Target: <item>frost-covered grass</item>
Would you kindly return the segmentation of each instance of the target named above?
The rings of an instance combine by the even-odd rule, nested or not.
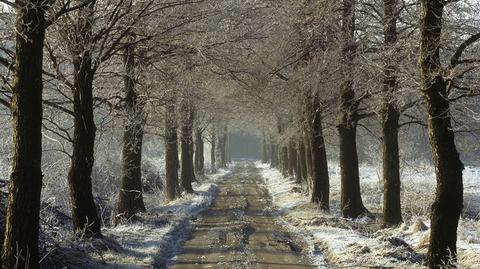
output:
[[[153,267],[158,268],[164,268],[177,253],[181,244],[191,230],[191,220],[210,206],[217,192],[217,184],[232,173],[227,170],[220,170],[217,174],[208,176],[199,183],[194,183],[195,194],[186,194],[179,199],[165,204],[163,200],[163,193],[159,192],[143,194],[148,212],[138,214],[134,221],[110,227],[105,227],[102,231],[106,238],[87,241],[77,241],[67,237],[57,246],[52,248],[51,252],[46,255],[44,268],[52,268],[52,264],[59,264],[58,268],[65,266],[69,268],[147,268]]]
[[[424,256],[428,248],[429,224],[428,216],[435,189],[435,178],[433,169],[427,166],[418,168],[402,168],[402,203],[405,223],[399,227],[388,229],[381,229],[381,220],[377,220],[366,217],[356,220],[349,220],[341,217],[340,208],[340,173],[338,165],[330,164],[331,202],[331,209],[329,213],[321,211],[316,206],[309,203],[309,197],[298,191],[299,187],[294,180],[283,177],[279,171],[269,168],[266,164],[256,163],[272,196],[273,202],[285,221],[289,224],[293,231],[303,235],[312,247],[311,254],[313,259],[321,269],[325,261],[334,267],[367,266],[379,266],[401,268],[423,268]],[[459,263],[461,268],[480,268],[480,222],[478,218],[480,209],[480,187],[478,177],[480,170],[472,167],[467,167],[464,172],[465,198],[465,210],[458,229],[458,237]],[[382,192],[381,169],[365,165],[360,168],[362,191],[362,197],[367,208],[374,213],[382,213]]]

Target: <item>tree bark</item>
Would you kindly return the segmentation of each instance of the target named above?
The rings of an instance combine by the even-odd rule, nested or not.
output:
[[[231,155],[231,145],[230,136],[230,132],[227,132],[226,139],[226,164],[230,163],[232,162]]]
[[[196,128],[195,133],[195,171],[197,175],[201,177],[205,175],[204,162],[204,143],[202,135],[202,131],[200,128]]]
[[[284,174],[283,167],[283,161],[282,146],[279,142],[277,145],[277,153],[278,165],[278,169],[282,174],[282,175]]]
[[[269,162],[268,149],[268,145],[266,136],[265,131],[262,131],[262,163],[264,163],[265,164]]]
[[[165,136],[164,141],[165,145],[165,149],[166,187],[166,200],[171,201],[178,197],[180,193],[178,173],[179,166],[178,153],[178,143],[176,111],[176,101],[175,94],[172,90],[165,111]]]
[[[306,166],[306,170],[307,172],[305,176],[306,176],[306,190],[309,194],[311,192],[312,188],[313,169],[312,154],[311,142],[311,138],[309,133],[306,133],[304,137],[305,152]]]
[[[144,131],[145,117],[143,110],[144,104],[139,100],[138,95],[135,89],[135,45],[134,47],[135,38],[132,34],[130,42],[125,48],[124,62],[126,73],[124,77],[125,91],[125,104],[126,120],[122,146],[122,171],[120,181],[120,185],[119,198],[117,206],[117,216],[128,219],[139,212],[145,212],[146,210],[143,200],[142,180],[141,175],[142,149]]]
[[[77,38],[72,45],[74,73],[73,105],[74,109],[74,122],[73,147],[72,161],[68,177],[70,192],[73,224],[76,232],[81,232],[81,236],[92,237],[101,237],[101,223],[94,200],[92,189],[92,180],[91,175],[94,162],[94,148],[96,132],[96,128],[94,120],[93,97],[93,85],[95,70],[92,63],[91,51],[89,49],[89,45],[92,41],[92,31],[93,15],[95,4],[94,0],[80,11],[78,22],[79,29],[75,36]]]
[[[17,1],[16,42],[16,56],[13,92],[11,107],[13,119],[13,150],[12,171],[9,183],[8,205],[5,218],[4,237],[2,255],[2,268],[39,268],[38,244],[40,200],[42,185],[41,159],[42,155],[42,117],[43,113],[42,104],[43,83],[42,79],[43,61],[43,48],[45,36],[45,13],[49,7],[46,1],[38,0],[31,0],[29,1]]]
[[[448,99],[449,85],[443,74],[439,52],[441,44],[442,19],[445,1],[440,0],[428,1],[423,0],[422,5],[420,58],[421,74],[423,85],[423,91],[426,103],[428,116],[428,131],[436,173],[437,185],[435,201],[432,206],[431,219],[430,243],[427,257],[429,268],[439,268],[452,267],[456,260],[456,253],[457,229],[460,216],[463,206],[463,183],[462,172],[464,168],[455,145],[455,138],[451,123],[450,103]]]
[[[393,49],[397,41],[397,0],[384,0],[384,26],[385,44],[389,52],[385,65],[384,74],[384,101],[382,114],[383,154],[383,174],[384,186],[383,209],[383,222],[386,227],[396,225],[402,222],[400,190],[401,186],[399,166],[399,155],[398,134],[400,113],[397,108],[395,100],[395,94],[397,91],[397,70],[395,61],[393,58],[394,53]]]
[[[359,168],[356,137],[356,132],[358,117],[358,104],[355,98],[354,83],[352,77],[354,73],[354,60],[356,52],[355,45],[355,10],[356,0],[343,0],[342,30],[343,50],[343,69],[344,81],[341,87],[340,103],[339,108],[339,123],[337,127],[339,132],[340,152],[341,182],[341,198],[342,216],[349,218],[356,218],[363,214],[368,213],[368,211],[364,206],[361,197],[359,178]]]
[[[313,180],[311,202],[318,204],[322,210],[329,210],[329,191],[330,187],[329,182],[328,167],[325,143],[324,141],[322,125],[322,110],[318,94],[318,92],[312,96],[312,117],[310,121],[312,125],[310,129],[312,132],[311,137],[312,165]]]
[[[277,119],[277,129],[279,137],[277,141],[277,152],[278,164],[278,168],[282,174],[282,176],[287,177],[288,175],[288,162],[287,164],[288,158],[288,150],[285,146],[283,141],[280,139],[282,135],[283,131],[283,127],[282,123],[280,119]]]
[[[278,158],[277,145],[274,140],[273,136],[271,136],[270,141],[270,152],[271,168],[278,168]]]
[[[296,152],[295,143],[291,140],[288,145],[288,173],[291,177],[295,177],[297,173],[297,156]]]
[[[288,146],[284,144],[282,144],[281,149],[281,157],[282,169],[282,173],[284,177],[288,177],[289,175],[289,160]]]
[[[195,152],[194,133],[193,127],[193,123],[192,121],[192,126],[190,139],[189,148],[189,152],[190,156],[189,157],[191,161],[192,173],[192,182],[193,182],[197,181],[195,171],[195,162],[194,164],[195,158],[194,160]]]
[[[216,139],[215,130],[212,130],[211,139],[211,150],[210,154],[211,162],[211,173],[216,173]]]
[[[225,126],[222,131],[222,132],[219,137],[218,142],[218,146],[217,150],[218,150],[219,163],[219,167],[222,168],[226,168],[227,166],[226,146],[227,144],[227,134],[228,130],[226,126]]]
[[[298,170],[299,172],[297,176],[297,182],[303,185],[304,186],[306,186],[307,182],[308,173],[307,168],[307,163],[304,143],[303,138],[298,141],[298,160],[299,166]]]
[[[188,193],[193,193],[192,182],[194,182],[195,178],[193,160],[191,151],[192,149],[192,135],[194,116],[194,110],[192,104],[187,100],[183,100],[181,106],[182,115],[181,138],[181,185],[183,190]]]

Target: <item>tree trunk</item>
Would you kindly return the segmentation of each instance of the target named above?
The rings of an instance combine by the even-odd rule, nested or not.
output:
[[[396,225],[402,222],[400,189],[401,185],[399,166],[399,151],[398,138],[399,120],[400,114],[397,108],[395,98],[395,94],[397,90],[396,64],[394,58],[394,47],[397,41],[397,30],[396,26],[398,13],[396,7],[397,0],[384,0],[385,28],[385,43],[388,50],[388,55],[385,66],[384,73],[384,94],[385,94],[382,114],[383,154],[383,174],[384,186],[383,209],[383,222],[386,227]]]
[[[8,206],[5,218],[4,236],[2,256],[2,268],[39,268],[38,244],[40,199],[42,186],[41,158],[42,154],[42,100],[43,84],[42,80],[43,62],[43,48],[45,36],[45,13],[49,7],[47,2],[39,0],[32,0],[28,1],[16,1],[19,5],[17,9],[15,78],[13,87],[11,108],[13,119],[13,150],[12,171],[9,183]]]
[[[429,136],[436,173],[437,185],[435,201],[432,206],[431,220],[430,244],[427,256],[429,268],[441,268],[453,266],[456,259],[457,248],[456,247],[458,223],[463,206],[463,185],[462,172],[464,167],[460,159],[455,143],[455,137],[452,128],[450,106],[448,98],[448,87],[447,82],[442,73],[443,71],[439,54],[439,49],[441,45],[442,19],[445,2],[441,0],[429,1],[422,0],[421,47],[420,61],[424,95],[425,97],[428,115],[428,126]]]
[[[181,185],[183,190],[188,193],[193,193],[192,182],[194,182],[195,178],[193,160],[191,152],[192,148],[192,133],[194,116],[194,112],[192,104],[188,100],[183,100],[181,106],[182,115],[181,138]]]
[[[359,178],[359,168],[356,144],[356,127],[351,127],[339,126],[338,128],[340,136],[340,148],[341,182],[341,203],[343,216],[347,218],[355,218],[369,212],[364,206],[361,198]]]
[[[204,162],[204,142],[202,136],[202,131],[200,128],[196,128],[195,133],[195,170],[197,175],[201,177],[205,175]]]
[[[218,150],[219,163],[219,167],[222,168],[226,168],[227,158],[226,154],[227,134],[228,131],[226,126],[225,126],[220,136],[219,137],[218,146],[217,150]]]
[[[307,162],[306,158],[305,147],[303,139],[298,140],[298,160],[299,166],[298,170],[299,172],[297,176],[297,182],[303,185],[304,186],[306,186],[307,178],[308,174],[307,167]]]
[[[226,164],[231,163],[232,159],[231,161],[231,145],[230,136],[230,132],[227,132],[226,141]]]
[[[311,194],[313,187],[313,180],[314,176],[313,172],[312,139],[312,122],[314,111],[313,112],[312,99],[311,92],[309,91],[304,92],[303,123],[303,138],[302,136],[303,141],[305,158],[305,167],[306,171],[304,177],[305,175],[305,189],[306,193]]]
[[[399,113],[390,103],[386,108],[382,130],[383,136],[383,170],[384,186],[383,209],[383,221],[385,226],[389,226],[396,225],[402,222],[401,205],[401,185],[399,167],[398,123],[399,117]]]
[[[178,146],[177,123],[175,107],[176,101],[175,94],[172,90],[171,96],[167,104],[165,111],[165,136],[164,141],[165,145],[165,149],[166,187],[166,197],[168,201],[172,201],[178,197],[180,193],[178,173],[179,164],[178,155]]]
[[[292,141],[290,141],[288,145],[288,173],[291,177],[295,177],[295,176],[297,173],[297,156],[295,147],[295,143]]]
[[[358,104],[355,98],[355,92],[353,87],[354,61],[356,52],[355,45],[355,10],[356,0],[343,0],[343,7],[342,28],[343,50],[343,67],[344,81],[341,87],[339,114],[340,117],[338,126],[340,145],[341,190],[341,201],[342,213],[344,217],[355,218],[363,214],[368,213],[368,211],[364,206],[361,197],[359,178],[359,168],[356,138],[356,132],[358,117]]]
[[[296,157],[297,161],[296,168],[297,173],[296,174],[296,183],[298,184],[302,184],[303,171],[302,170],[302,160],[301,151],[304,151],[304,149],[300,149],[302,145],[299,144],[297,139],[296,148]]]
[[[286,145],[282,145],[281,147],[281,151],[282,169],[282,173],[284,177],[288,177],[289,175],[289,161],[288,159],[289,155],[288,150],[288,146]]]
[[[229,134],[227,126],[225,126],[224,129],[223,147],[222,154],[225,155],[221,158],[223,159],[222,164],[223,167],[226,168],[228,163],[229,163]]]
[[[189,152],[190,156],[189,157],[191,161],[192,173],[192,182],[193,182],[197,181],[195,173],[195,166],[194,162],[195,150],[194,138],[193,121],[192,123],[192,127],[189,146]]]
[[[312,96],[312,118],[309,122],[312,124],[311,129],[312,133],[311,136],[312,168],[313,180],[311,202],[319,204],[320,208],[325,210],[329,210],[329,191],[330,187],[329,182],[328,167],[325,144],[323,134],[321,106],[318,93],[317,93]]]
[[[288,156],[288,152],[286,148],[281,140],[281,137],[283,132],[283,128],[282,123],[280,119],[277,119],[277,127],[279,139],[277,139],[277,152],[278,164],[278,168],[284,177],[288,176],[287,175],[288,166],[287,162]]]
[[[143,197],[141,171],[143,137],[144,133],[145,116],[143,110],[144,104],[138,100],[138,95],[135,89],[135,46],[133,45],[135,40],[133,34],[130,38],[131,43],[126,45],[125,50],[124,61],[126,72],[124,79],[125,89],[125,104],[126,120],[122,146],[122,172],[120,180],[120,185],[119,198],[117,206],[117,216],[129,219],[138,212],[146,212]]]
[[[271,136],[270,141],[270,157],[271,163],[270,167],[273,168],[278,168],[278,160],[277,145],[274,140],[273,136]]]
[[[88,45],[92,42],[92,31],[93,15],[95,4],[95,0],[80,11],[78,23],[79,27],[78,40],[74,41],[77,44],[72,44],[73,48],[74,84],[73,97],[74,119],[73,150],[71,166],[68,176],[70,191],[73,224],[76,232],[81,232],[81,236],[94,237],[101,237],[101,223],[94,200],[92,189],[92,180],[91,175],[94,162],[94,148],[96,132],[96,128],[94,120],[93,97],[93,85],[95,70],[92,64],[91,52]]]
[[[280,143],[278,144],[277,145],[277,152],[276,156],[277,154],[278,164],[278,169],[282,174],[284,173],[283,170],[283,164],[282,147]]]
[[[216,173],[216,139],[215,130],[212,130],[211,141],[211,150],[210,154],[211,162],[211,174]]]
[[[306,186],[308,186],[306,190],[309,194],[312,189],[313,168],[312,156],[311,141],[310,134],[306,133],[304,137],[305,152],[306,166],[306,172],[307,172],[305,176],[306,178]]]
[[[264,130],[262,133],[262,163],[267,164],[269,160],[268,153],[268,147],[266,135]]]

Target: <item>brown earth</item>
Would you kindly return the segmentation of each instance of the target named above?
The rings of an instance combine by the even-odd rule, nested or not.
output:
[[[213,204],[195,223],[195,228],[190,238],[184,243],[182,251],[177,258],[176,264],[172,268],[179,269],[202,268],[234,269],[255,268],[283,268],[287,269],[315,268],[304,253],[304,243],[297,240],[280,224],[276,220],[276,216],[272,214],[270,197],[256,169],[251,164],[244,167],[237,168],[233,177],[219,184],[219,193]]]

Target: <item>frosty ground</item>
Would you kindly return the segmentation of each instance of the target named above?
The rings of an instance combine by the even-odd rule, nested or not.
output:
[[[428,215],[435,184],[433,172],[428,167],[403,170],[402,200],[405,223],[397,228],[381,229],[380,215],[382,202],[382,186],[378,169],[370,165],[361,167],[363,200],[373,216],[354,220],[343,219],[340,214],[340,191],[339,168],[331,163],[331,210],[328,214],[310,203],[308,197],[294,179],[282,177],[281,173],[265,164],[249,162],[237,162],[219,173],[208,177],[195,184],[195,194],[187,195],[171,203],[164,204],[160,193],[149,193],[144,196],[149,212],[140,214],[131,222],[103,229],[104,239],[84,241],[58,236],[67,233],[70,228],[58,216],[54,216],[57,233],[53,234],[51,229],[42,234],[45,253],[41,263],[43,268],[166,268],[173,265],[179,268],[294,268],[295,264],[303,268],[383,268],[423,268],[426,250],[428,246],[429,224]],[[459,226],[459,264],[461,268],[480,268],[480,233],[479,210],[480,192],[477,181],[479,170],[468,167],[465,171],[465,210]],[[55,241],[50,240],[48,236],[55,236]]]
[[[154,192],[144,194],[145,203],[148,209],[147,213],[138,214],[134,220],[114,227],[110,226],[103,229],[104,239],[74,240],[68,233],[69,226],[64,223],[57,223],[61,216],[53,216],[58,221],[53,226],[61,231],[54,233],[44,225],[42,236],[43,249],[47,249],[41,262],[42,268],[67,268],[71,269],[98,268],[115,268],[124,269],[147,268],[165,268],[178,251],[181,243],[190,232],[192,228],[192,222],[199,214],[210,206],[218,190],[217,183],[231,176],[231,171],[222,169],[217,174],[211,175],[199,182],[194,183],[196,194],[183,195],[183,197],[170,203],[165,204],[161,193]],[[67,234],[62,239],[60,234]]]
[[[349,220],[341,217],[340,208],[340,190],[339,167],[332,164],[330,168],[331,192],[331,211],[327,213],[320,210],[310,203],[308,197],[302,193],[300,186],[292,179],[283,177],[281,173],[265,164],[257,164],[282,218],[292,231],[303,235],[311,245],[311,257],[320,265],[326,263],[335,268],[385,267],[390,268],[423,268],[424,261],[429,241],[429,222],[428,218],[429,208],[433,200],[435,185],[435,178],[432,170],[429,166],[403,169],[402,198],[404,217],[404,224],[397,228],[381,229],[381,222],[377,213],[381,212],[382,198],[381,168],[377,169],[373,166],[362,166],[360,170],[361,178],[362,193],[365,204],[376,218],[366,217],[356,220]],[[480,190],[478,183],[479,169],[467,167],[464,173],[465,197],[465,209],[459,225],[458,236],[459,268],[480,268],[480,224],[479,220],[480,204]],[[317,253],[323,253],[319,259]]]

